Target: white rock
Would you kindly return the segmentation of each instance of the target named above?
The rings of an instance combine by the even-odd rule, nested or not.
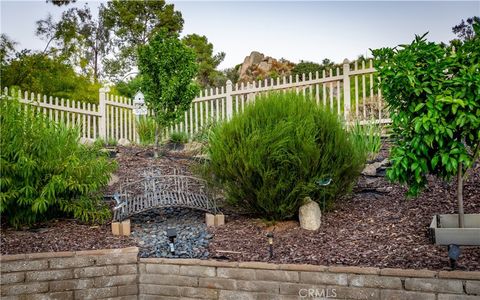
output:
[[[299,215],[300,227],[307,230],[316,230],[320,227],[321,223],[321,211],[319,205],[314,201],[312,201],[310,197],[305,197],[306,203],[300,207],[299,211]]]
[[[110,179],[108,183],[108,186],[112,186],[118,182],[119,182],[119,177],[116,175],[112,173],[110,177]]]
[[[122,138],[118,140],[118,145],[123,146],[130,146],[130,141],[128,139]]]
[[[81,144],[88,145],[93,145],[94,141],[93,139],[81,137],[79,141]]]

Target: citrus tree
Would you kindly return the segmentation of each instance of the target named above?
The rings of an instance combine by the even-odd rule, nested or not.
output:
[[[401,45],[395,48],[383,48],[372,51],[376,61],[376,67],[381,78],[380,86],[391,113],[394,144],[391,150],[391,159],[392,165],[387,174],[390,179],[409,185],[409,195],[417,195],[427,183],[427,174],[433,174],[448,180],[457,175],[457,195],[460,227],[464,227],[463,214],[463,173],[473,165],[479,154],[480,134],[480,50],[480,25],[477,21],[473,26],[476,33],[475,37],[458,44],[457,49],[427,41],[424,36],[417,36],[410,45]]]
[[[173,124],[183,117],[185,111],[189,108],[192,101],[197,94],[199,89],[193,80],[197,73],[196,57],[193,50],[180,41],[177,33],[172,33],[162,30],[151,39],[148,44],[140,48],[138,53],[140,74],[142,77],[142,90],[145,96],[145,100],[149,108],[154,111],[154,115],[157,125],[155,137],[155,157],[158,157],[158,148],[160,128],[165,128]]]

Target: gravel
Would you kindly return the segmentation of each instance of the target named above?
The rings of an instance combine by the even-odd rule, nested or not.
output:
[[[140,249],[139,254],[140,257],[158,257],[181,258],[206,258],[209,256],[208,247],[209,241],[212,237],[208,232],[204,220],[205,213],[189,209],[175,208],[168,208],[164,209],[154,209],[135,216],[131,218],[132,226],[132,237],[137,243]],[[167,233],[167,228],[175,228],[177,235],[174,242],[175,253],[171,253]]]

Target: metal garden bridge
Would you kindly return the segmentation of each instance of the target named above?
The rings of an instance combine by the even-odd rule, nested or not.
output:
[[[189,175],[177,175],[175,169],[173,175],[149,174],[145,173],[142,179],[122,185],[119,192],[115,193],[114,198],[116,202],[113,218],[114,221],[121,221],[133,215],[155,208],[180,207],[196,209],[214,214],[219,212],[213,193],[207,187],[206,181]]]

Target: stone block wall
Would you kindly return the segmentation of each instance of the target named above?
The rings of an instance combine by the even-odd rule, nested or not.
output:
[[[185,299],[198,298],[202,299],[263,300],[276,299],[280,300],[301,299],[350,299],[403,300],[407,299],[432,300],[480,300],[480,272],[442,271],[367,268],[363,267],[331,267],[307,265],[279,264],[272,264],[257,262],[245,262],[241,263],[198,260],[179,260],[146,258],[139,260],[139,299]]]
[[[1,300],[14,299],[97,299],[101,298],[122,299],[138,299],[138,266],[137,262],[138,248],[132,247],[121,249],[81,251],[75,252],[59,252],[13,255],[1,256],[1,275]]]
[[[307,265],[275,264],[256,262],[222,262],[209,260],[137,258],[138,249],[134,247],[124,249],[45,253],[1,256],[1,299],[162,299],[288,299],[389,299],[467,300],[480,299],[480,272],[412,270],[337,266],[331,267]]]

